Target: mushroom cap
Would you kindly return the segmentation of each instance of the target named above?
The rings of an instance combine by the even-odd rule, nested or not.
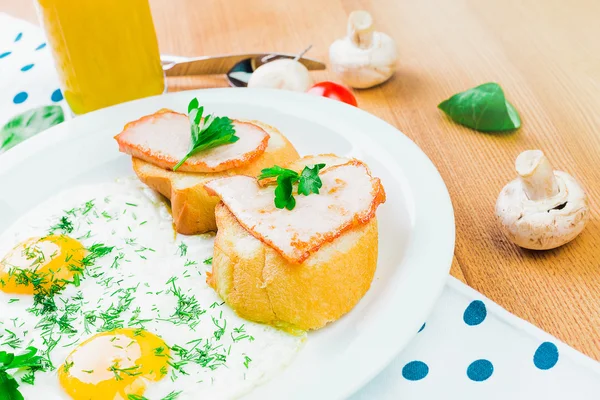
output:
[[[254,87],[280,89],[295,91],[305,92],[311,87],[313,82],[308,70],[302,63],[292,59],[278,59],[262,65],[253,72],[248,82],[248,87]]]
[[[574,239],[583,229],[589,217],[589,209],[587,197],[583,189],[573,177],[563,171],[554,171],[554,175],[558,184],[559,190],[557,195],[547,199],[536,201],[531,200],[527,197],[522,180],[518,178],[505,185],[498,198],[495,209],[497,218],[504,232],[510,240],[521,247],[534,250],[544,250],[556,248]]]
[[[347,85],[354,88],[368,88],[384,82],[392,76],[396,68],[397,52],[395,43],[391,37],[381,32],[373,32],[371,45],[367,48],[361,48],[355,45],[349,37],[339,39],[332,43],[329,50],[329,56],[332,68],[340,77],[341,80]]]

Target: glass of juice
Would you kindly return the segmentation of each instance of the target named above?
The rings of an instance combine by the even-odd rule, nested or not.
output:
[[[163,93],[165,89],[165,81],[159,53],[158,45],[148,0],[36,0],[39,14],[58,72],[64,96],[74,114],[82,114],[101,108],[131,100]]]

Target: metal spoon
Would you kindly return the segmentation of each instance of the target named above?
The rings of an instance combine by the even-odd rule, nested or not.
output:
[[[247,87],[251,75],[257,68],[266,63],[279,59],[286,58],[301,62],[303,64],[310,70],[326,69],[324,64],[322,64],[322,68],[312,68],[303,61],[313,61],[313,60],[301,58],[313,47],[310,45],[300,53],[294,56],[274,53],[260,58],[255,58],[247,60],[244,60],[238,63],[230,70],[226,73],[230,85],[234,87]]]

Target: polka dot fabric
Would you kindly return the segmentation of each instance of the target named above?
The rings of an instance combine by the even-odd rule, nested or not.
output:
[[[351,398],[351,400],[426,400],[449,399],[473,400],[518,399],[562,399],[600,400],[600,368],[598,364],[529,324],[512,315],[455,279],[450,278],[433,312],[426,320],[414,325],[415,337],[406,349],[378,376]],[[39,29],[27,23],[0,13],[0,124],[26,109],[48,104],[65,104],[45,41]],[[369,362],[369,360],[355,360],[355,362]]]
[[[66,103],[59,88],[58,79],[49,50],[45,43],[45,39],[40,29],[32,24],[11,17],[0,12],[0,128],[15,115],[38,106],[56,104],[66,107]],[[67,111],[64,116],[68,117],[71,114]]]
[[[558,340],[511,314],[480,294],[453,278],[450,278],[432,314],[422,323],[415,327],[415,337],[406,349],[380,374],[349,400],[436,400],[440,399],[483,400],[528,399],[553,400],[575,399],[600,400],[600,364],[565,345]]]

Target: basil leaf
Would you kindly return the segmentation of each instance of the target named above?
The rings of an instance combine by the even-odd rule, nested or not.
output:
[[[0,154],[4,152],[25,140],[51,127],[64,121],[64,113],[60,106],[53,105],[49,106],[44,106],[32,109],[16,116],[0,129]]]
[[[517,129],[521,126],[521,121],[517,111],[506,99],[502,89],[497,83],[489,82],[457,94],[442,102],[438,106],[441,110],[457,123],[482,132],[505,131]]]

